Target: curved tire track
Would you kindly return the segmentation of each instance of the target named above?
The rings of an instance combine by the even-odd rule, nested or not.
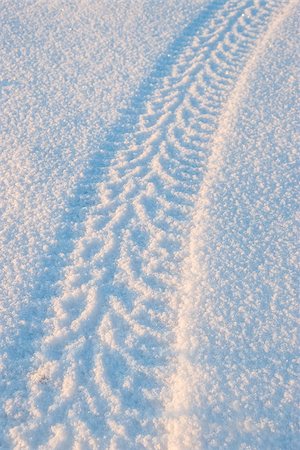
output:
[[[121,142],[121,149],[108,168],[105,180],[97,186],[94,205],[90,206],[84,224],[84,231],[77,241],[60,283],[60,294],[54,299],[51,315],[45,322],[47,331],[34,358],[35,369],[29,375],[28,387],[30,394],[28,405],[31,417],[27,423],[10,431],[12,441],[19,446],[33,443],[36,448],[58,448],[63,445],[69,448],[164,448],[168,445],[165,428],[171,425],[164,411],[169,377],[175,370],[176,355],[172,344],[177,321],[177,294],[180,263],[187,254],[185,246],[189,233],[190,220],[207,166],[212,144],[222,112],[249,55],[272,15],[285,1],[234,0],[222,3],[203,29],[199,27],[175,62],[169,74],[162,77],[134,127]],[[114,146],[114,142],[107,142],[104,147]]]

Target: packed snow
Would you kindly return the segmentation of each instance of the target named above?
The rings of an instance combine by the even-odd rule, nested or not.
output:
[[[39,0],[2,0],[0,15],[1,52],[0,251],[0,449],[193,450],[203,449],[292,450],[299,449],[298,332],[299,270],[297,266],[299,147],[299,0]]]

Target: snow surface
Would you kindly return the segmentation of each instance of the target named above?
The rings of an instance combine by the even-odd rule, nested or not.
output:
[[[299,444],[297,373],[297,298],[299,291],[297,276],[297,153],[299,69],[299,5],[297,0],[192,0],[6,1],[1,4],[1,57],[0,248],[0,449],[297,449]]]

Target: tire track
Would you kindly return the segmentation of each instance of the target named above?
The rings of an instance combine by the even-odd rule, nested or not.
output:
[[[54,299],[51,315],[45,322],[47,332],[34,359],[35,368],[29,375],[28,387],[30,394],[28,405],[31,417],[27,423],[10,431],[12,442],[20,448],[34,442],[34,448],[58,448],[63,445],[69,448],[166,448],[176,444],[168,442],[164,427],[170,428],[170,409],[164,412],[169,377],[176,369],[176,349],[172,346],[177,320],[177,294],[180,263],[187,253],[185,246],[189,233],[190,220],[207,166],[213,141],[223,109],[251,52],[273,13],[286,1],[223,1],[202,29],[200,24],[167,75],[162,77],[134,127],[121,142],[121,149],[108,167],[105,180],[97,185],[94,204],[88,208],[82,236],[78,238],[60,283],[60,294]],[[109,141],[102,145],[104,149],[116,145]]]

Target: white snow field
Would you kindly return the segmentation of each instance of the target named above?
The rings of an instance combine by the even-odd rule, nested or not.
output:
[[[1,0],[0,5],[1,60],[0,243],[0,449],[191,450],[206,449],[293,450],[300,449],[297,330],[299,283],[297,263],[297,214],[299,210],[297,195],[299,132],[299,0]]]

